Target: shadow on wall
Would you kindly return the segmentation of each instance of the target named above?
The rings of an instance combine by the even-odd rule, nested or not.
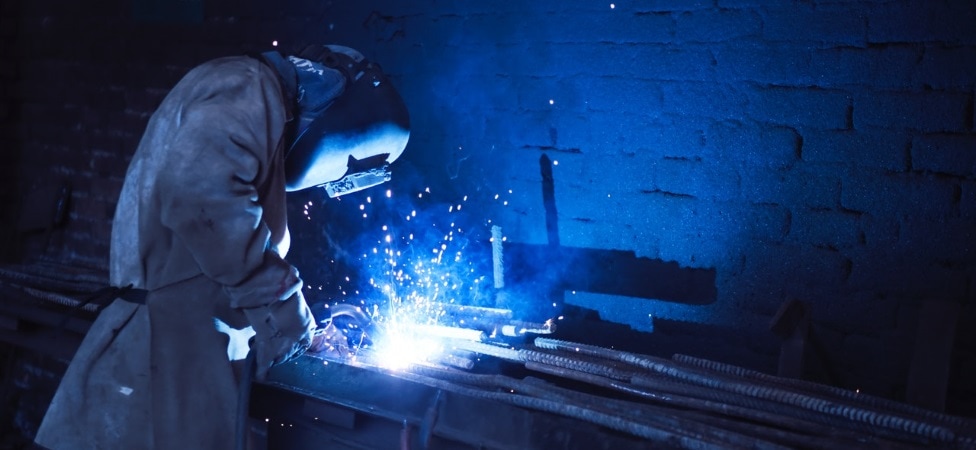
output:
[[[506,285],[533,292],[535,297],[548,298],[547,303],[562,304],[562,293],[568,291],[580,291],[696,305],[710,304],[717,300],[715,268],[684,268],[673,262],[635,256],[635,251],[564,247],[559,240],[552,160],[544,153],[540,158],[540,166],[548,243],[544,245],[505,243]]]

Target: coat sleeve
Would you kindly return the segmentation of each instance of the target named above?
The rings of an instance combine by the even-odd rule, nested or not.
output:
[[[312,321],[300,293],[302,283],[295,268],[282,259],[270,246],[271,233],[264,221],[257,181],[267,177],[284,121],[277,85],[270,86],[257,76],[231,76],[223,78],[226,86],[184,106],[170,145],[172,154],[180,154],[159,174],[161,219],[163,223],[190,252],[204,275],[224,286],[234,308],[282,307],[274,303],[281,301],[299,301],[304,308],[282,308],[297,316],[287,320],[300,329]]]

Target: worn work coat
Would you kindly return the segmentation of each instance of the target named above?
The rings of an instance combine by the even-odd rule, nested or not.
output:
[[[111,283],[118,286],[132,285],[149,291],[145,306],[117,299],[100,314],[71,363],[40,428],[36,443],[54,449],[226,449],[234,446],[238,367],[246,353],[247,326],[252,325],[265,362],[302,352],[316,324],[301,294],[298,272],[282,259],[287,245],[282,135],[288,115],[281,84],[273,70],[252,57],[233,57],[211,61],[192,70],[178,83],[153,115],[128,170],[114,219],[111,250]]]

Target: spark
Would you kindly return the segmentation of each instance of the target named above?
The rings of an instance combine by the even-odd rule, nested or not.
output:
[[[450,341],[461,339],[480,341],[503,330],[477,314],[459,312],[458,307],[495,304],[491,283],[481,283],[485,277],[477,275],[481,268],[468,260],[465,250],[468,244],[467,226],[459,226],[460,221],[453,220],[470,197],[465,194],[459,201],[430,204],[426,207],[394,212],[393,217],[403,219],[378,225],[381,232],[366,250],[352,253],[360,255],[369,288],[360,292],[354,282],[349,281],[343,293],[356,291],[357,301],[368,311],[374,326],[367,344],[371,359],[381,366],[396,369],[425,362],[442,364],[452,359]],[[506,328],[507,334],[518,335],[555,326],[535,324]],[[433,201],[429,186],[416,194],[416,200]],[[508,204],[501,196],[514,194],[512,189],[504,189],[493,196]],[[439,213],[439,217],[430,217],[424,213]],[[392,197],[392,190],[386,190],[387,197]],[[360,210],[365,211],[365,204],[360,204]],[[368,196],[364,203],[372,203]],[[493,223],[489,218],[482,222]]]
[[[278,42],[277,40],[273,40],[272,42],[272,46],[278,46]]]
[[[553,105],[554,103],[554,99],[550,99],[549,102],[550,105]]]

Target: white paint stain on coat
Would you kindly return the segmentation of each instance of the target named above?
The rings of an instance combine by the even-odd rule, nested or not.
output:
[[[227,350],[229,361],[241,360],[245,359],[249,350],[248,340],[255,335],[254,329],[249,326],[242,329],[235,329],[215,316],[214,321],[215,329],[220,332],[228,335],[228,345]]]
[[[122,394],[127,396],[131,394],[134,390],[132,388],[125,386],[120,386],[118,390],[118,392]]]

